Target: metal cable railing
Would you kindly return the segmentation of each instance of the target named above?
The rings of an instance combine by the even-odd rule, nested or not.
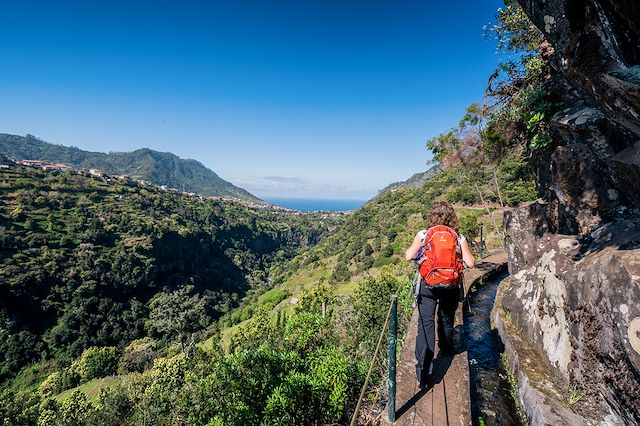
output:
[[[355,425],[362,401],[366,391],[377,357],[385,332],[391,316],[395,313],[393,321],[394,323],[394,328],[397,328],[397,297],[394,293],[391,297],[390,305],[387,313],[386,318],[379,336],[372,360],[370,364],[366,378],[361,390],[360,395],[350,422],[350,426],[354,426]],[[394,346],[393,354],[394,360],[393,365],[394,379],[394,392],[395,390],[395,343],[396,339],[394,335]],[[394,413],[393,417],[395,418],[395,394],[394,397]],[[391,353],[391,344],[390,346],[390,355]]]

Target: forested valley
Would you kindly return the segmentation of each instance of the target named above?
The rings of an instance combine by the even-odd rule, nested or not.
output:
[[[298,214],[280,209],[246,207],[242,202],[223,201],[166,192],[155,186],[120,180],[109,181],[72,171],[53,172],[18,165],[2,171],[0,178],[0,378],[6,387],[37,385],[42,376],[70,363],[91,347],[98,354],[112,357],[137,339],[149,336],[160,342],[179,341],[181,353],[191,351],[197,331],[200,340],[220,316],[239,304],[242,299],[264,291],[269,284],[269,268],[285,261],[302,249],[315,244],[332,231],[341,220],[340,215]],[[66,374],[57,386],[61,389],[77,385],[81,377]],[[115,374],[114,364],[99,374]]]

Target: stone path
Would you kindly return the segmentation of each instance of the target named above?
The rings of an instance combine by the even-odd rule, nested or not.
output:
[[[469,390],[469,369],[467,355],[464,343],[463,314],[461,305],[456,313],[455,334],[456,348],[461,348],[461,352],[452,357],[435,356],[432,380],[433,386],[426,390],[419,390],[415,376],[415,358],[414,351],[417,332],[418,310],[414,310],[408,333],[403,346],[402,356],[397,366],[396,421],[393,425],[403,425],[454,426],[471,424],[471,414]],[[492,275],[506,267],[507,260],[506,253],[502,252],[485,258],[477,264],[475,269],[465,272],[465,296],[474,282]],[[389,425],[385,411],[381,424]]]

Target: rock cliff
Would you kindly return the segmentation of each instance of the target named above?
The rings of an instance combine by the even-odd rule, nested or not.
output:
[[[544,361],[546,367],[567,384],[584,390],[584,404],[566,403],[566,407],[590,424],[639,424],[640,419],[640,3],[634,0],[518,0],[525,11],[553,47],[552,59],[554,85],[562,88],[564,109],[551,118],[550,128],[554,142],[552,150],[534,154],[538,163],[538,179],[545,196],[538,201],[506,213],[505,233],[512,283],[500,304],[522,328],[522,333]],[[534,424],[549,424],[552,418],[538,418]]]

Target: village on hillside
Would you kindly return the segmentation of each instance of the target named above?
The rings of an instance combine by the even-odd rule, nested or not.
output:
[[[109,175],[98,169],[74,168],[65,164],[57,163],[52,163],[44,160],[22,159],[14,159],[0,153],[0,171],[11,168],[13,166],[23,166],[41,169],[46,171],[55,172],[70,171],[87,176],[91,176],[99,179],[107,183],[113,180],[134,182],[144,187],[155,187],[167,192],[204,199],[220,201],[227,201],[240,203],[250,208],[275,210],[297,215],[305,215],[303,214],[313,213],[290,209],[276,205],[266,203],[243,200],[227,196],[205,196],[192,192],[185,191],[163,185],[156,184],[140,179],[136,179],[126,175]],[[349,212],[322,212],[324,218],[340,216]]]

